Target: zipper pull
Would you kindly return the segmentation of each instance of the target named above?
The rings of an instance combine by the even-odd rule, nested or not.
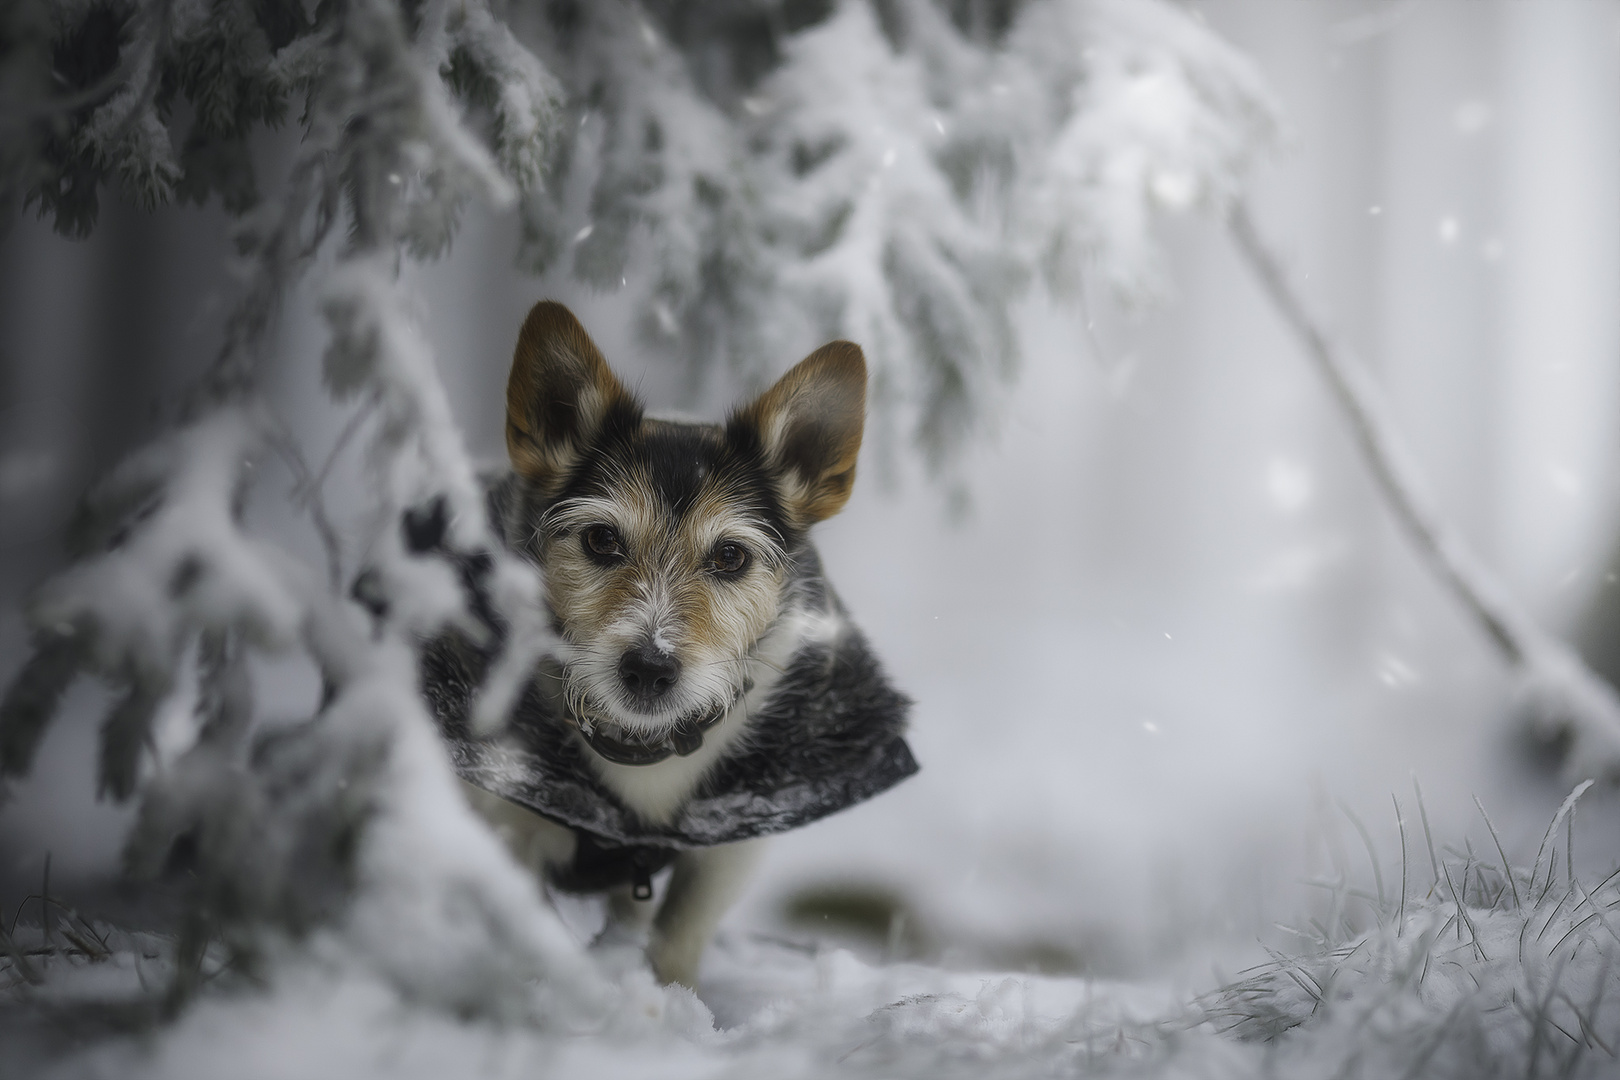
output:
[[[632,857],[632,898],[638,901],[647,901],[652,899],[653,891],[650,873],[643,862],[638,858]]]

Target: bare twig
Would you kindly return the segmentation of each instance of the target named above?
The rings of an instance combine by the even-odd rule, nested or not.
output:
[[[342,454],[365,421],[373,414],[379,403],[378,394],[369,394],[347,421],[337,436],[331,449],[318,470],[311,476],[300,482],[293,492],[293,498],[304,501],[317,497]]]
[[[1240,200],[1233,205],[1227,222],[1234,242],[1283,320],[1291,327],[1327,385],[1383,498],[1430,569],[1468,612],[1511,666],[1532,679],[1528,689],[1540,698],[1527,701],[1526,719],[1597,742],[1599,748],[1571,758],[1582,769],[1620,774],[1620,697],[1594,674],[1565,643],[1538,627],[1450,526],[1431,501],[1373,379],[1309,307],[1274,250],[1258,232],[1246,206]]]
[[[282,459],[294,477],[295,490],[310,516],[312,524],[322,545],[327,564],[328,586],[336,593],[341,593],[343,553],[341,538],[326,508],[320,480],[313,476],[296,440],[287,430],[281,418],[265,407],[261,412],[265,418],[263,426],[268,444]]]
[[[1280,314],[1297,335],[1329,387],[1384,498],[1425,559],[1512,664],[1524,663],[1527,653],[1523,620],[1493,583],[1432,506],[1411,466],[1371,378],[1324,328],[1324,322],[1309,310],[1275,252],[1258,233],[1245,205],[1239,201],[1230,212],[1229,227],[1236,244]]]

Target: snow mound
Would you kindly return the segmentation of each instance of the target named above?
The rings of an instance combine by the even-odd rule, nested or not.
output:
[[[638,949],[616,944],[583,951],[552,923],[523,922],[531,886],[512,869],[511,897],[489,895],[496,873],[479,869],[483,900],[551,952],[549,990],[459,962],[457,940],[399,942],[424,926],[456,926],[440,913],[417,925],[413,912],[447,903],[457,874],[438,854],[437,891],[397,863],[367,871],[397,876],[398,896],[373,888],[349,918],[369,922],[369,932],[330,931],[321,948],[289,952],[262,983],[243,980],[212,958],[204,964],[212,983],[179,1018],[163,1025],[151,986],[162,986],[175,944],[156,935],[123,933],[62,912],[49,930],[26,924],[0,940],[0,1036],[9,1048],[0,1076],[247,1077],[715,1077],[1030,1077],[1074,1074],[1149,1077],[1614,1076],[1620,1035],[1620,871],[1592,884],[1569,871],[1569,824],[1585,783],[1564,801],[1529,868],[1510,862],[1491,827],[1491,848],[1435,851],[1431,837],[1409,837],[1397,889],[1379,878],[1370,891],[1331,881],[1322,909],[1304,912],[1269,962],[1203,994],[1163,979],[1127,982],[872,962],[841,949],[757,937],[720,940],[710,954],[699,992],[655,986]],[[456,831],[424,843],[441,854],[448,839],[467,840],[466,860],[479,864],[494,853],[454,821],[433,823],[435,803],[423,801],[425,817],[403,813],[386,828]],[[457,1012],[456,989],[482,978],[515,1004],[504,1012]],[[371,935],[383,935],[387,957],[417,950],[422,959],[410,973],[352,961]],[[402,857],[412,846],[396,836],[385,848]],[[516,937],[514,971],[530,944]],[[408,744],[395,768],[412,769]]]

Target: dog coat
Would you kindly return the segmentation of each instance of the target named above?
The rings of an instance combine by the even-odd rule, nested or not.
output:
[[[918,770],[903,734],[910,701],[892,686],[864,636],[848,623],[833,640],[808,643],[798,651],[753,717],[749,730],[733,751],[719,760],[671,822],[662,825],[643,822],[597,779],[585,757],[593,752],[569,721],[554,678],[532,678],[506,732],[490,740],[473,739],[466,728],[469,705],[494,653],[457,638],[441,638],[423,653],[423,690],[436,714],[456,771],[464,780],[575,831],[579,841],[572,865],[551,870],[552,881],[563,890],[590,891],[631,882],[641,895],[653,873],[669,863],[678,851],[778,833],[819,819],[881,793]]]

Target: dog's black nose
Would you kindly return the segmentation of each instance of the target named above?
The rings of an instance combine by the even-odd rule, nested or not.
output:
[[[629,694],[640,703],[649,703],[663,696],[676,684],[681,671],[681,662],[672,654],[659,649],[652,641],[646,641],[622,655],[618,668],[619,676]]]

